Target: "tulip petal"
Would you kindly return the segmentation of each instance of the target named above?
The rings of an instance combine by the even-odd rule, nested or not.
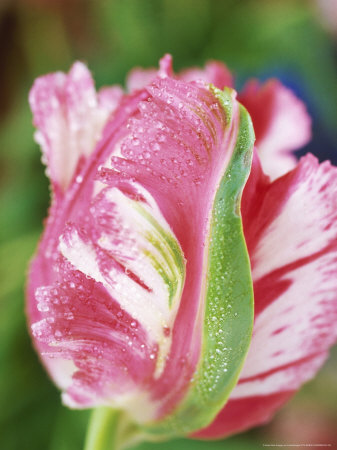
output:
[[[173,77],[172,57],[170,54],[166,54],[160,59],[159,66],[159,70],[152,68],[147,69],[139,68],[135,68],[129,73],[127,77],[126,84],[128,92],[131,92],[140,90],[151,84],[156,78],[158,76],[164,78],[168,76]]]
[[[198,81],[202,80],[203,81],[212,84],[216,87],[222,90],[226,87],[234,87],[233,77],[226,65],[221,62],[215,61],[208,61],[206,64],[204,69],[196,68],[192,68],[185,70],[181,71],[178,75],[179,79],[187,82]]]
[[[97,142],[101,136],[102,129],[109,115],[116,107],[120,93],[118,89],[101,92],[98,102],[93,81],[89,71],[84,64],[77,62],[72,67],[68,75],[60,72],[41,77],[36,80],[30,92],[29,99],[34,118],[33,122],[38,130],[35,135],[35,139],[41,146],[43,153],[43,160],[47,167],[47,174],[53,183],[54,191],[61,192],[67,189],[73,177],[81,157],[88,157],[93,151]]]
[[[136,91],[142,89],[146,86],[150,84],[157,76],[158,70],[154,68],[145,69],[136,67],[130,71],[127,77],[126,84],[127,91],[130,92]]]
[[[124,409],[130,409],[134,416],[138,414],[144,421],[147,417],[143,410],[137,412],[134,403],[129,398],[138,398],[142,388],[145,392],[144,380],[159,377],[163,369],[165,360],[171,344],[171,335],[166,331],[172,328],[179,304],[184,281],[185,264],[178,244],[152,198],[139,186],[133,185],[133,198],[114,188],[106,188],[95,197],[86,221],[80,228],[69,222],[60,240],[59,249],[62,256],[57,268],[61,282],[38,288],[35,292],[37,307],[43,317],[32,325],[33,334],[40,343],[48,345],[43,351],[44,358],[51,359],[60,358],[75,361],[67,380],[56,380],[61,388],[67,392],[63,396],[64,403],[73,407],[88,407],[122,403]],[[148,414],[152,414],[152,407],[147,407]],[[52,369],[53,377],[58,377]],[[142,396],[142,404],[147,400]]]
[[[336,203],[337,183],[337,170],[327,162],[320,165],[312,155],[307,155],[300,162],[296,169],[270,184],[265,179],[255,184],[255,192],[249,200],[255,205],[254,210],[245,204],[244,227],[252,265],[255,300],[255,321],[252,342],[238,383],[231,393],[230,400],[211,426],[197,433],[197,437],[221,437],[263,423],[305,382],[312,378],[324,362],[329,348],[337,340],[337,330],[335,326],[337,318],[337,207]],[[226,423],[222,422],[230,417],[234,419]],[[236,417],[240,410],[241,420]],[[254,404],[259,405],[255,411]]]
[[[68,406],[79,408],[101,405],[110,405],[112,400],[116,406],[120,402],[127,405],[130,395],[137,396],[138,391],[145,384],[145,380],[153,371],[154,362],[150,355],[157,350],[155,346],[150,347],[146,334],[139,323],[122,308],[102,284],[78,270],[67,261],[61,258],[58,263],[59,273],[62,281],[49,286],[38,288],[35,295],[43,318],[32,325],[33,334],[43,348],[42,356],[52,370],[52,375],[64,391],[63,400]],[[61,361],[62,378],[58,378],[57,370],[60,370]],[[66,367],[65,362],[73,363]]]
[[[48,225],[37,256],[32,266],[29,311],[35,341],[52,376],[64,391],[64,401],[69,405],[80,407],[108,405],[127,409],[137,423],[151,424],[171,415],[160,432],[176,434],[194,430],[209,422],[224,403],[237,378],[250,341],[253,314],[250,270],[239,211],[241,192],[249,172],[253,133],[249,116],[237,102],[233,90],[220,91],[202,83],[188,83],[170,78],[170,59],[162,60],[159,76],[147,87],[125,98],[105,128],[103,137],[92,155],[82,167],[76,181],[67,192],[62,205],[52,205]],[[63,289],[62,296],[79,308],[82,301],[90,303],[82,319],[74,312],[74,323],[82,326],[74,330],[63,323],[68,311],[61,301],[59,305],[52,289]],[[103,337],[109,327],[114,330],[117,313],[109,310],[109,299],[126,313],[119,332],[110,334],[107,342]],[[138,351],[125,350],[130,321],[134,321],[139,329]],[[85,293],[75,301],[68,282],[77,274],[85,284]],[[58,361],[63,365],[73,360],[64,379],[58,379]],[[190,408],[196,408],[196,418],[186,427],[179,418],[188,417]],[[177,404],[184,396],[186,400],[182,409],[176,412]],[[205,412],[203,404],[210,397],[210,410]],[[44,301],[39,301],[40,289],[47,293]],[[48,316],[55,320],[52,326],[47,322]],[[225,214],[228,218],[224,222],[218,218]],[[143,300],[143,309],[139,305],[140,295]],[[190,382],[196,369],[195,382]],[[125,370],[123,379],[120,370]]]
[[[292,91],[284,86],[277,80],[270,80],[261,86],[257,80],[253,80],[248,82],[238,97],[240,102],[246,107],[252,118],[253,123],[256,136],[256,144],[264,171],[273,179],[277,178],[295,167],[296,163],[296,159],[292,152],[307,144],[311,137],[311,120],[307,112],[304,104],[294,95]]]
[[[249,342],[252,323],[252,300],[250,286],[250,271],[241,226],[239,209],[240,193],[249,171],[253,134],[248,114],[236,102],[231,91],[222,92],[212,88],[221,107],[210,94],[196,85],[190,85],[169,79],[159,79],[148,89],[152,98],[140,105],[142,120],[130,123],[131,134],[126,143],[121,145],[123,159],[113,158],[114,170],[120,171],[126,179],[134,179],[151,191],[179,241],[187,261],[185,288],[173,332],[172,349],[162,376],[153,387],[154,399],[162,404],[157,422],[147,426],[147,430],[155,433],[182,434],[197,428],[211,420],[224,403],[238,376]],[[186,390],[186,381],[194,375],[195,379],[188,384],[189,391],[177,410],[173,408]],[[104,181],[113,183],[117,176],[106,170],[102,174]],[[201,356],[198,343],[202,336],[203,342]],[[139,164],[143,164],[148,170],[139,170]],[[168,153],[160,152],[161,147],[169,149]],[[152,149],[151,160],[147,155]]]
[[[234,82],[230,71],[223,62],[213,61],[208,61],[203,69],[197,67],[184,70],[175,75],[176,78],[185,82],[202,82],[213,85],[222,90],[226,87],[234,87]],[[150,84],[161,72],[153,68],[145,69],[139,68],[135,68],[128,75],[126,84],[128,92],[132,92],[143,88]],[[166,55],[162,60],[166,63],[165,69],[168,76],[173,76],[172,61],[170,55]]]
[[[119,105],[124,95],[123,89],[119,86],[113,86],[111,87],[105,87],[101,88],[98,92],[98,101],[99,107],[108,111],[111,113],[115,111]]]
[[[59,248],[62,255],[83,274],[92,278],[103,285],[112,298],[116,298],[121,308],[129,314],[146,331],[149,341],[158,346],[158,350],[155,355],[157,363],[155,377],[159,376],[163,369],[164,362],[170,347],[171,337],[165,332],[173,326],[184,284],[185,264],[181,250],[168,225],[153,200],[140,186],[134,186],[140,201],[132,199],[115,188],[105,189],[96,198],[90,210],[93,222],[90,227],[96,231],[89,240],[81,236],[77,229],[69,226],[61,238]]]
[[[220,412],[212,423],[206,428],[194,433],[191,437],[195,439],[203,439],[207,440],[214,439],[220,439],[225,437],[245,430],[257,425],[262,425],[270,420],[275,412],[294,394],[291,392],[284,392],[286,393],[272,394],[269,396],[252,397],[240,399],[229,399],[225,407]]]
[[[70,231],[77,231],[90,237],[88,231],[93,230],[90,209],[95,189],[95,182],[94,178],[99,162],[104,162],[111,154],[105,155],[99,146],[94,153],[81,168],[75,182],[69,187],[62,202],[52,201],[46,228],[36,256],[31,265],[28,289],[28,298],[27,309],[35,344],[49,373],[56,383],[64,392],[63,397],[65,403],[73,407],[90,407],[113,403],[117,408],[120,401],[127,404],[141,395],[143,384],[149,380],[155,368],[155,361],[150,355],[157,355],[158,345],[151,346],[141,325],[120,308],[117,300],[111,297],[104,287],[89,276],[91,284],[87,286],[87,276],[79,271],[64,258],[59,249],[59,236],[71,237]],[[138,100],[131,98],[118,113],[114,125],[113,139],[117,142],[125,132],[126,121]],[[126,352],[136,333],[140,334],[141,353]],[[117,383],[113,382],[115,376],[110,365],[113,360],[117,361],[115,366],[121,368],[124,376],[116,375]],[[109,329],[114,330],[116,326],[120,328],[119,339],[110,339]],[[89,303],[89,308],[83,308],[83,316],[76,313],[82,309],[81,302]],[[64,322],[70,311],[75,319],[69,322]],[[60,288],[63,299],[68,299],[64,304],[58,300]],[[136,331],[133,325],[130,335],[130,323],[136,324]],[[41,302],[41,292],[45,293],[45,298]],[[85,325],[89,321],[89,335]],[[76,326],[74,335],[70,325]],[[76,277],[80,277],[80,283],[76,282]],[[74,311],[68,309],[74,304]],[[107,339],[101,339],[105,332]]]
[[[309,357],[315,359],[329,348],[337,338],[337,330],[332,326],[337,314],[336,295],[337,281],[335,276],[337,265],[337,211],[335,198],[337,189],[337,170],[327,162],[320,165],[312,155],[307,155],[300,162],[297,168],[278,182],[271,184],[258,216],[264,220],[259,231],[255,230],[247,234],[247,243],[251,255],[252,271],[256,296],[256,316],[254,336],[250,352],[254,357],[254,365],[251,360],[252,356],[248,356],[245,367],[241,375],[242,379],[249,377],[300,361],[307,362]],[[298,376],[295,383],[287,386],[296,389],[304,382],[303,377]],[[311,378],[317,369],[314,364],[313,370],[306,370],[305,380]],[[264,333],[264,343],[263,350],[258,343]],[[281,385],[274,385],[275,392],[281,390]],[[291,342],[291,348],[285,345]],[[252,232],[257,233],[253,239]]]

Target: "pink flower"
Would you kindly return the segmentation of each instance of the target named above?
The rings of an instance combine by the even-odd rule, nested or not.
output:
[[[63,393],[63,403],[74,408],[90,408],[104,405],[126,410],[134,421],[150,432],[176,435],[193,433],[198,438],[221,437],[265,422],[304,382],[312,378],[327,357],[328,348],[336,341],[337,279],[336,169],[327,162],[320,165],[311,154],[297,162],[292,153],[310,139],[310,120],[301,101],[275,79],[261,85],[252,80],[237,97],[250,112],[256,134],[256,148],[250,172],[254,136],[249,114],[237,101],[230,72],[222,63],[209,62],[204,70],[191,69],[174,76],[169,55],[161,59],[160,70],[133,70],[128,80],[128,96],[119,87],[105,88],[96,94],[90,74],[84,65],[76,62],[68,75],[57,73],[37,79],[29,95],[37,133],[52,186],[52,201],[45,231],[30,270],[27,311],[34,343],[51,377]],[[255,308],[252,304],[252,282],[254,287]]]

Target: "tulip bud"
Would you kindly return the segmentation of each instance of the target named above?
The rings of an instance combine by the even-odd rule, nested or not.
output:
[[[316,373],[337,337],[334,323],[337,318],[337,260],[336,169],[327,162],[320,165],[311,154],[297,162],[292,152],[310,139],[310,120],[303,103],[292,92],[273,79],[264,85],[249,81],[239,98],[249,111],[237,101],[230,74],[222,63],[209,62],[205,70],[191,69],[176,75],[172,72],[170,55],[161,59],[159,71],[135,69],[128,80],[129,95],[117,86],[96,91],[90,74],[83,64],[75,63],[68,75],[57,73],[38,78],[29,94],[34,120],[52,188],[52,200],[45,230],[30,268],[27,311],[34,344],[51,377],[62,392],[63,404],[73,408],[98,408],[91,436],[95,442],[96,424],[116,423],[112,410],[122,410],[133,431],[157,439],[190,434],[198,438],[222,437],[265,422],[301,385]],[[254,137],[253,124],[257,140],[252,163]]]
[[[69,75],[55,74],[37,80],[30,95],[35,125],[39,128],[37,139],[42,146],[53,188],[52,205],[44,234],[30,272],[28,311],[34,342],[50,375],[62,391],[63,403],[78,408],[106,406],[125,409],[134,421],[154,433],[176,435],[188,433],[207,425],[222,407],[236,382],[250,341],[253,316],[252,292],[249,261],[243,235],[240,208],[242,190],[248,176],[254,138],[250,119],[245,109],[237,102],[235,91],[228,88],[222,91],[211,85],[177,80],[168,75],[169,57],[164,57],[159,75],[145,88],[123,98],[115,111],[95,94],[90,76],[83,65],[75,64]]]

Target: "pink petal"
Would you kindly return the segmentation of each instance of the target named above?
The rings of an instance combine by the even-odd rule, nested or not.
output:
[[[51,286],[38,288],[35,294],[39,309],[45,317],[32,325],[33,334],[45,347],[42,355],[50,364],[50,369],[57,369],[52,373],[55,378],[58,374],[58,363],[62,363],[62,378],[57,379],[58,385],[67,392],[63,399],[69,406],[90,407],[97,404],[109,404],[112,394],[116,397],[132,392],[135,385],[140,386],[145,383],[146,375],[152,372],[154,363],[149,357],[149,353],[156,350],[148,347],[145,333],[136,321],[126,313],[101,284],[86,276],[61,258],[58,265],[61,282],[55,283]],[[66,375],[62,361],[72,361],[72,369]],[[128,350],[132,345],[132,353]]]
[[[306,110],[305,106],[291,91],[276,80],[270,80],[261,86],[258,81],[253,80],[248,82],[239,96],[239,101],[246,107],[252,118],[256,137],[256,144],[262,164],[263,170],[273,179],[277,178],[290,170],[296,166],[296,159],[292,152],[308,143],[311,137],[311,120]]]
[[[126,83],[127,91],[130,92],[136,91],[142,89],[153,81],[157,75],[158,70],[154,68],[145,69],[137,67],[130,71],[127,77]]]
[[[178,78],[188,82],[201,80],[206,83],[210,83],[222,90],[226,87],[234,87],[234,83],[232,75],[228,68],[222,62],[214,61],[208,61],[206,64],[204,69],[197,68],[193,68],[185,70],[179,73]]]
[[[157,76],[163,78],[168,77],[173,77],[172,56],[170,54],[166,54],[160,59],[159,66],[159,70],[152,68],[147,69],[139,68],[135,68],[128,74],[126,83],[128,92],[136,91],[144,88],[148,85],[152,83]]]
[[[38,130],[35,136],[37,142],[41,145],[43,153],[43,160],[47,166],[47,174],[51,178],[54,188],[57,192],[66,190],[72,180],[80,160],[90,155],[93,151],[96,143],[101,135],[102,129],[109,115],[115,108],[118,102],[116,94],[112,103],[110,90],[110,101],[107,101],[107,93],[103,91],[98,102],[93,82],[90,73],[84,64],[77,62],[72,67],[68,75],[60,72],[41,77],[36,80],[30,92],[29,99],[34,118],[34,124]]]
[[[53,202],[50,211],[45,231],[36,256],[31,266],[28,289],[27,315],[31,325],[35,344],[45,366],[57,385],[65,392],[64,400],[68,405],[79,407],[87,407],[93,404],[105,404],[107,396],[106,383],[111,385],[110,395],[121,396],[142,384],[136,376],[137,384],[133,380],[136,374],[130,377],[124,377],[124,384],[114,388],[110,381],[111,367],[110,358],[118,358],[121,362],[123,358],[118,356],[120,352],[124,352],[130,337],[127,325],[122,330],[117,349],[110,348],[109,342],[102,342],[102,322],[123,322],[124,318],[128,320],[129,315],[122,311],[121,318],[118,308],[112,309],[115,301],[107,292],[105,288],[92,279],[90,286],[82,284],[84,299],[90,295],[91,309],[84,310],[84,319],[91,318],[96,325],[96,337],[88,334],[86,328],[81,329],[82,339],[77,332],[77,338],[73,340],[71,328],[64,325],[63,318],[69,316],[69,308],[72,303],[76,305],[83,300],[83,296],[76,297],[79,288],[71,292],[71,283],[80,284],[75,280],[77,276],[86,283],[86,275],[70,265],[59,251],[59,238],[63,233],[66,237],[71,229],[76,229],[75,223],[91,225],[91,215],[89,211],[95,185],[94,177],[99,163],[107,160],[109,154],[102,154],[102,148],[98,148],[94,155],[85,162],[76,178],[76,182],[70,186],[62,202]],[[130,98],[126,107],[121,109],[114,123],[115,127],[113,138],[117,142],[126,132],[126,121],[139,101],[138,96],[137,99]],[[77,376],[86,371],[90,374],[94,369],[93,365],[85,366],[86,352],[82,351],[85,343],[89,353],[94,347],[98,350],[92,351],[93,363],[97,358],[96,365],[101,372],[85,380]],[[152,374],[154,362],[148,355],[157,350],[144,343],[142,358]],[[120,365],[127,368],[127,373],[132,372],[134,358],[130,358],[126,352],[124,356],[125,365]],[[63,298],[68,300],[64,303],[56,303],[57,308],[53,306],[59,295],[54,293],[62,289]],[[64,340],[70,330],[69,341],[74,340],[71,352]],[[65,230],[65,224],[71,220],[73,225]],[[76,311],[72,311],[76,325],[78,318]],[[149,371],[144,369],[144,381]],[[53,328],[50,327],[50,319],[54,320]],[[93,296],[92,291],[98,294]],[[141,339],[145,339],[146,333]],[[113,356],[114,351],[118,352]],[[105,349],[106,344],[109,348]]]
[[[98,92],[98,101],[99,107],[106,110],[111,112],[111,113],[115,111],[119,105],[124,95],[123,89],[119,86],[114,86],[110,87],[105,87],[101,88]]]
[[[326,359],[328,350],[337,340],[336,322],[337,318],[337,206],[336,202],[337,184],[337,169],[326,162],[320,165],[312,155],[306,155],[294,170],[270,184],[260,171],[255,159],[254,177],[246,187],[243,203],[244,229],[251,260],[254,286],[256,316],[251,346],[238,383],[231,393],[230,400],[211,426],[198,433],[198,437],[219,437],[263,423],[305,382],[314,376]]]
[[[129,74],[127,78],[127,88],[128,92],[132,92],[144,88],[152,82],[158,74],[161,77],[167,76],[174,77],[186,82],[201,82],[209,84],[210,83],[222,90],[226,87],[233,87],[234,85],[233,78],[228,68],[222,62],[212,61],[207,62],[204,69],[198,68],[197,67],[184,70],[175,75],[173,74],[172,63],[172,59],[170,55],[165,55],[161,60],[161,66],[159,71],[154,68],[147,69],[137,68],[133,69]]]
[[[171,351],[162,375],[153,386],[154,398],[164,404],[160,414],[164,414],[180,397],[186,387],[186,381],[192,374],[199,354],[200,330],[195,322],[200,304],[200,294],[203,265],[204,242],[207,234],[205,224],[220,175],[225,169],[232,150],[233,141],[229,140],[232,126],[234,135],[237,124],[235,120],[226,131],[224,113],[211,93],[195,84],[190,84],[168,78],[157,78],[147,89],[149,98],[139,104],[140,116],[129,121],[129,136],[120,145],[121,157],[112,157],[113,170],[105,169],[101,170],[101,180],[112,185],[120,182],[120,172],[126,181],[131,180],[140,184],[152,195],[170,226],[181,247],[187,263],[185,286],[178,313],[174,325]],[[234,103],[234,117],[237,117],[237,104]]]
[[[207,87],[172,79],[169,75],[169,61],[166,57],[161,64],[161,73],[146,90],[141,90],[123,99],[115,114],[105,127],[102,140],[78,172],[75,182],[69,188],[63,202],[52,206],[45,233],[31,268],[28,309],[35,342],[52,377],[65,392],[63,401],[75,407],[98,406],[104,404],[122,405],[139,421],[152,420],[173,408],[187,388],[200,353],[201,324],[198,320],[202,293],[202,276],[204,269],[204,246],[207,240],[210,213],[218,185],[233,152],[238,126],[238,108],[234,91],[231,95],[233,114],[230,122],[215,96]],[[166,267],[178,267],[181,273],[171,273],[177,292],[169,299],[160,276],[151,269],[148,254],[160,258],[168,242],[176,242],[175,252],[167,252],[166,258],[179,258]],[[76,299],[71,282],[83,287],[81,296]],[[158,235],[162,237],[156,253],[154,236]],[[127,349],[128,342],[134,342],[136,352]],[[137,335],[132,335],[132,322],[136,323]],[[119,306],[125,314],[118,320]],[[138,400],[138,410],[129,398]],[[179,290],[185,282],[183,295]],[[105,338],[108,328],[112,332]],[[66,374],[62,369],[68,364]]]
[[[193,434],[192,438],[203,439],[217,439],[249,429],[255,425],[261,425],[268,422],[276,411],[292,396],[293,392],[282,392],[284,393],[273,394],[269,396],[252,397],[234,400],[230,399],[211,424],[206,428],[198,432]]]

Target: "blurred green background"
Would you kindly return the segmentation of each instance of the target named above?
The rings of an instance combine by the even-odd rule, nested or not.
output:
[[[24,312],[24,287],[27,264],[34,251],[49,202],[49,189],[40,160],[40,152],[33,140],[33,130],[27,99],[29,89],[37,75],[58,70],[67,71],[74,60],[79,59],[87,62],[94,75],[97,86],[124,82],[126,73],[134,66],[156,66],[159,58],[166,52],[173,53],[175,70],[192,65],[202,65],[210,58],[225,61],[236,77],[238,88],[250,77],[278,77],[304,99],[313,118],[313,140],[302,152],[311,151],[321,159],[330,159],[337,165],[336,132],[337,77],[336,50],[337,26],[318,1],[228,0],[30,0],[12,1],[0,0],[0,53],[2,64],[0,74],[0,168],[1,172],[0,263],[1,278],[0,327],[0,450],[71,450],[81,450],[89,412],[70,411],[61,406],[59,394],[45,374],[33,350],[27,333]],[[276,416],[270,424],[226,440],[211,443],[183,440],[158,445],[144,444],[141,449],[185,450],[192,449],[260,449],[265,444],[329,443],[337,447],[337,382],[337,348],[316,379],[306,385]]]

